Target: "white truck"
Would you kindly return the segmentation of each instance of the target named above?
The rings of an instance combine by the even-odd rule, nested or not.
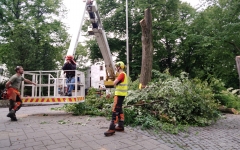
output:
[[[75,88],[72,93],[71,97],[63,95],[66,85],[66,79],[63,75],[63,70],[53,70],[49,71],[25,71],[23,76],[37,83],[37,87],[33,85],[22,83],[21,92],[22,99],[24,104],[40,104],[63,103],[75,103],[84,102],[85,98],[85,76],[83,72],[76,70],[76,73],[74,86]],[[68,50],[67,55],[74,55],[76,50],[77,45],[86,11],[87,11],[92,27],[89,27],[88,31],[89,35],[95,35],[96,40],[102,53],[105,64],[106,70],[106,80],[103,82],[106,88],[113,88],[113,82],[116,76],[114,69],[114,65],[112,59],[112,55],[111,55],[105,32],[102,24],[97,6],[96,1],[90,0],[84,0],[85,8],[83,11],[82,21],[81,22],[77,32],[73,36]]]

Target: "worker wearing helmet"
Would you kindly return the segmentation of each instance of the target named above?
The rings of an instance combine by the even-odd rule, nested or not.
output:
[[[112,120],[110,124],[109,130],[105,132],[104,133],[105,136],[110,136],[114,134],[116,130],[117,131],[124,131],[124,115],[123,111],[122,106],[125,96],[127,96],[128,85],[126,84],[128,83],[126,74],[123,70],[125,67],[124,63],[121,61],[120,61],[115,64],[117,72],[119,73],[118,77],[116,78],[114,82],[114,86],[116,86],[115,92],[114,101],[112,109]],[[118,126],[116,128],[115,126],[118,122]]]
[[[71,55],[67,55],[66,58],[66,62],[62,68],[66,74],[67,92],[66,90],[65,96],[72,96],[72,91],[74,88],[75,78],[76,62],[74,61],[74,57]],[[71,71],[72,70],[74,71]]]

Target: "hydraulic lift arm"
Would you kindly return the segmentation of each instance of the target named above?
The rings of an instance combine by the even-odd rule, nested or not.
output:
[[[106,36],[100,17],[97,6],[96,1],[88,0],[87,2],[86,9],[89,15],[92,26],[92,28],[88,31],[89,35],[95,35],[95,37],[99,46],[101,52],[105,63],[106,71],[106,79],[104,82],[104,84],[106,88],[110,88],[113,87],[113,81],[115,80],[116,74],[115,76],[114,66],[111,53],[110,54],[110,50]]]
[[[78,32],[74,32],[73,36],[72,36],[69,48],[67,52],[67,55],[75,55],[76,50],[78,43],[79,38],[82,27],[83,22],[87,5],[87,3],[83,3],[85,4],[84,9],[82,14],[83,14],[81,22],[79,22],[80,24],[79,23],[79,27],[77,31]]]

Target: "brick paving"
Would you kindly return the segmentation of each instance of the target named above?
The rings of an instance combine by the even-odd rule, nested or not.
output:
[[[74,116],[68,113],[61,111],[52,111],[51,108],[56,107],[60,107],[60,105],[52,105],[48,106],[36,106],[22,107],[17,113],[18,122],[11,122],[9,118],[5,116],[8,112],[8,108],[0,108],[0,150],[120,150],[183,150],[235,150],[240,149],[240,115],[225,115],[224,118],[213,125],[206,127],[191,127],[188,132],[175,135],[163,132],[155,133],[150,130],[145,131],[135,128],[126,127],[124,132],[116,132],[115,135],[106,138],[103,133],[108,129],[109,121],[102,117]]]
[[[174,150],[240,150],[240,115],[226,114],[224,115],[223,115],[221,119],[212,125],[205,127],[191,127],[185,132],[178,133],[177,135],[166,133],[161,131],[157,133],[151,130],[143,131],[135,128],[133,130],[144,135],[149,136],[155,136],[155,140],[160,142],[173,149]]]

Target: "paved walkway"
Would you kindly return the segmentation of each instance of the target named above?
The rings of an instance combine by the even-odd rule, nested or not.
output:
[[[126,127],[125,132],[116,132],[112,137],[105,137],[103,133],[108,129],[109,121],[102,117],[76,116],[72,116],[72,115],[62,111],[52,111],[51,108],[56,107],[61,107],[58,105],[52,105],[48,106],[40,106],[22,107],[17,114],[18,122],[12,122],[5,116],[8,112],[8,108],[0,108],[0,150],[70,150],[179,150],[183,149],[204,150],[208,149],[213,150],[225,150],[240,149],[240,115],[226,115],[226,118],[219,121],[214,125],[207,127],[198,127],[190,128],[187,133],[181,133],[177,135],[174,135],[161,132],[156,135],[150,131],[142,131],[138,129]]]

